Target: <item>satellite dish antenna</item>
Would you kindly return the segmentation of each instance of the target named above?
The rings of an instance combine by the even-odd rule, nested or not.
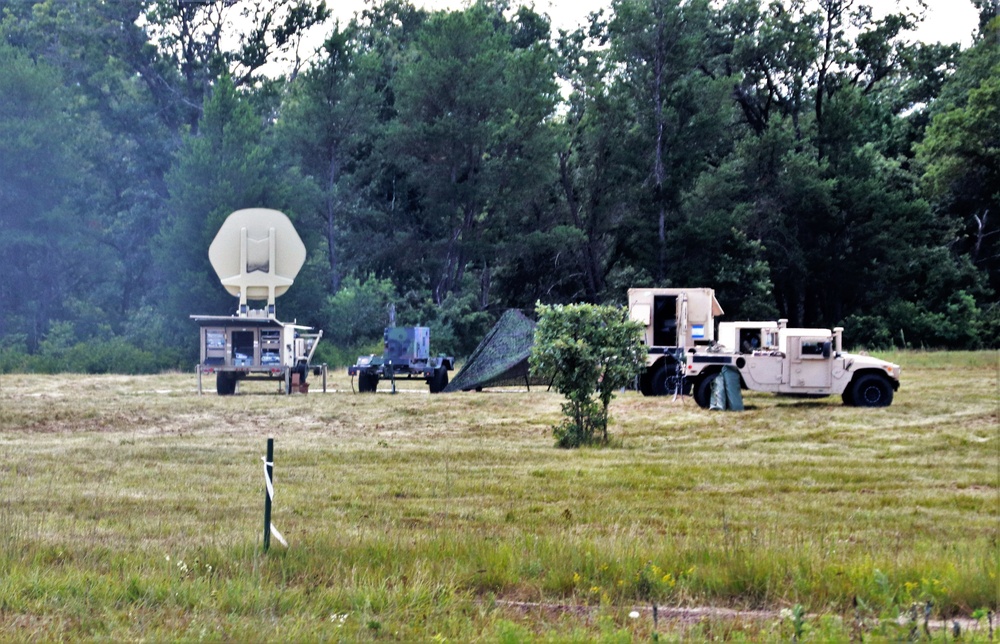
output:
[[[240,299],[239,316],[244,317],[248,314],[247,300],[267,300],[267,315],[272,318],[275,314],[275,298],[286,292],[301,269],[306,257],[305,247],[288,217],[280,211],[260,208],[236,210],[226,218],[209,248],[209,259],[221,282],[228,292]]]

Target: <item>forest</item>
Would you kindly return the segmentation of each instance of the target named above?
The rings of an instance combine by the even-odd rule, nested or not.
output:
[[[476,0],[460,10],[426,11],[403,0],[372,0],[348,22],[334,22],[325,2],[314,0],[45,0],[0,0],[0,371],[146,372],[191,367],[198,358],[197,328],[190,314],[230,315],[236,307],[208,263],[207,248],[229,212],[261,206],[288,213],[308,249],[307,264],[277,307],[278,318],[323,329],[322,359],[338,365],[378,349],[391,305],[400,324],[430,326],[433,350],[467,356],[504,310],[570,302],[623,304],[628,287],[714,287],[729,320],[786,318],[795,326],[843,326],[851,346],[974,349],[1000,347],[1000,0],[972,0],[981,18],[971,45],[927,44],[909,37],[922,16],[907,9],[880,18],[860,0],[613,0],[577,30],[554,30],[545,14],[507,0]],[[321,29],[319,50],[305,37]]]

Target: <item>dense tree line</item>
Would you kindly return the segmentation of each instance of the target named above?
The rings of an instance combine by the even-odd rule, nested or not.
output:
[[[330,360],[374,345],[393,303],[401,323],[431,325],[434,350],[468,353],[504,308],[571,302],[620,303],[631,286],[707,286],[715,288],[730,319],[786,316],[792,325],[846,326],[849,341],[870,347],[913,346],[972,348],[998,345],[1000,324],[1000,30],[997,0],[972,0],[982,16],[972,46],[924,44],[908,38],[920,17],[904,11],[879,18],[859,0],[727,0],[614,0],[580,29],[553,34],[546,16],[504,0],[479,0],[463,10],[428,12],[400,0],[377,0],[347,23],[332,24],[325,3],[315,0],[223,1],[121,0],[114,2],[0,0],[0,321],[0,368],[152,369],[193,364],[197,349],[190,313],[226,314],[236,307],[208,264],[207,247],[229,211],[265,206],[289,213],[308,248],[308,263],[278,307],[279,316],[325,329]],[[306,51],[305,33],[327,29],[319,52]]]

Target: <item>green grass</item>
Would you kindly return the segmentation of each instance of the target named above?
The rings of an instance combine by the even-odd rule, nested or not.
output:
[[[422,382],[400,383],[400,394],[355,395],[343,373],[333,374],[325,395],[314,378],[310,395],[276,396],[277,385],[248,383],[237,397],[197,396],[193,374],[129,377],[3,375],[0,380],[0,639],[473,640],[630,641],[648,639],[767,641],[799,634],[812,641],[909,638],[912,622],[899,625],[895,618],[961,619],[966,641],[989,637],[985,618],[969,633],[975,610],[998,608],[1000,513],[1000,360],[996,353],[900,352],[882,356],[903,364],[903,385],[889,409],[848,409],[835,398],[806,401],[747,393],[747,413],[704,412],[691,402],[620,394],[612,404],[613,449],[555,450],[550,427],[559,420],[560,397],[552,392],[504,390],[429,396]],[[275,436],[275,524],[291,543],[262,553],[263,456],[267,436]],[[737,613],[667,613],[668,608],[741,610]],[[799,605],[806,611],[799,623],[778,611]],[[654,629],[651,605],[665,611]],[[947,630],[932,630],[938,641],[950,637]]]

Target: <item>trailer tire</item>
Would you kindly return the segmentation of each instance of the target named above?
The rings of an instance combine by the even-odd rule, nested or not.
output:
[[[446,388],[449,381],[447,370],[445,366],[438,366],[434,371],[432,376],[428,380],[429,389],[431,394],[440,393]]]
[[[374,393],[377,389],[378,380],[379,380],[377,375],[364,372],[360,372],[358,375],[358,389],[359,393]]]
[[[893,399],[893,387],[885,377],[872,373],[860,374],[850,385],[851,398],[855,406],[866,407],[882,407],[889,406]]]
[[[236,384],[236,377],[234,373],[228,372],[217,372],[216,384],[217,386],[217,394],[221,396],[226,395],[234,395]]]
[[[695,382],[693,392],[695,401],[702,409],[708,409],[711,403],[712,384],[719,374],[716,372],[704,376],[700,378]]]

